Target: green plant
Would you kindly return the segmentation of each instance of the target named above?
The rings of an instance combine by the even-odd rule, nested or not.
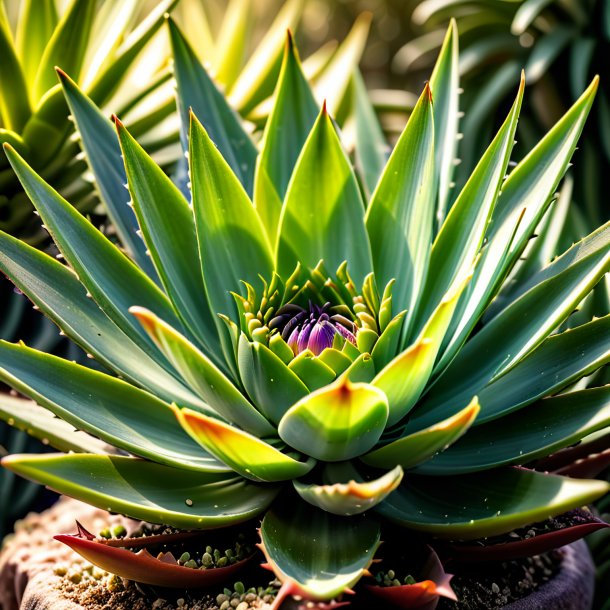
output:
[[[527,81],[531,88],[518,132],[521,155],[539,138],[543,129],[548,127],[561,116],[579,95],[588,80],[597,74],[607,73],[606,59],[610,50],[610,4],[605,0],[496,0],[482,3],[475,0],[423,0],[413,8],[413,21],[425,28],[425,33],[409,43],[396,55],[395,68],[399,71],[425,65],[442,39],[442,32],[451,18],[455,18],[460,28],[463,49],[460,61],[468,110],[463,121],[463,133],[478,133],[481,137],[465,140],[462,155],[464,169],[457,182],[463,182],[481,152],[498,119],[497,108],[510,103],[511,87],[520,69],[524,67]],[[607,169],[610,159],[610,94],[607,79],[602,78],[597,104],[582,141],[581,162],[575,166],[575,188],[572,198],[576,205],[571,207],[571,235],[577,238],[609,218],[608,208],[604,203],[608,184]]]
[[[76,141],[72,125],[67,121],[68,109],[55,77],[54,63],[65,65],[99,104],[110,103],[129,112],[129,124],[142,137],[146,136],[151,151],[160,149],[178,137],[162,125],[156,128],[174,107],[169,91],[163,100],[142,112],[137,103],[144,101],[168,80],[170,73],[163,74],[163,57],[156,61],[146,53],[147,46],[163,22],[163,13],[173,7],[174,1],[162,1],[155,10],[143,18],[137,2],[78,0],[63,4],[59,12],[53,0],[17,0],[0,3],[0,45],[2,60],[0,64],[0,142],[10,142],[40,174],[84,212],[91,213],[98,222],[104,217],[97,208],[99,200]],[[87,358],[83,352],[58,334],[56,328],[45,318],[32,310],[24,297],[16,292],[11,282],[2,277],[0,281],[0,337],[12,341],[22,339],[39,349],[84,362]],[[0,156],[0,227],[5,231],[40,247],[48,247],[49,243],[31,206],[3,152]],[[0,540],[12,527],[12,522],[37,504],[40,488],[25,484],[5,471],[0,474]],[[39,451],[43,448],[23,434],[1,424],[0,429],[0,451]],[[139,66],[141,76],[143,55],[152,70],[151,77],[158,69],[159,79],[153,87],[138,85],[132,67]]]
[[[510,113],[455,201],[450,196],[458,116],[457,34],[452,24],[432,76],[389,160],[371,107],[356,75],[353,85],[357,101],[355,166],[349,161],[325,103],[319,111],[289,36],[274,103],[259,150],[170,20],[179,104],[195,111],[187,120],[192,206],[120,123],[116,122],[133,208],[158,278],[158,284],[63,199],[8,145],[6,155],[71,269],[9,235],[0,234],[0,267],[63,331],[119,377],[112,377],[21,345],[0,342],[0,377],[71,425],[131,455],[88,452],[86,436],[73,454],[8,456],[2,463],[12,471],[102,508],[187,531],[245,526],[262,517],[261,550],[283,585],[274,607],[289,593],[324,601],[343,594],[367,573],[385,528],[386,536],[464,541],[497,536],[589,503],[607,492],[609,484],[522,468],[610,424],[610,389],[570,390],[573,383],[607,363],[610,315],[559,332],[555,332],[610,268],[610,224],[600,228],[497,301],[497,296],[551,202],[569,163],[598,85],[595,80],[570,110],[506,177],[524,86],[523,79]],[[139,581],[193,587],[216,583],[241,567],[242,546],[232,529],[222,530],[224,557],[210,549],[197,561],[126,551],[154,541],[100,540],[79,527],[79,535],[59,538],[102,568]],[[62,84],[98,183],[110,185],[117,161],[110,126],[73,82],[61,74]],[[539,552],[558,543],[553,531],[525,544],[520,552]],[[26,423],[33,432],[44,436],[47,422],[33,411]],[[59,431],[49,441],[64,451],[71,439]],[[436,594],[452,595],[442,574]],[[3,418],[15,418],[15,410],[0,405]],[[206,106],[190,104],[194,90]],[[395,584],[388,570],[379,580]],[[561,531],[562,544],[575,531]]]

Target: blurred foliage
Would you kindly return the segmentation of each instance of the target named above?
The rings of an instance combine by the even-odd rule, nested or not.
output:
[[[479,135],[475,142],[461,148],[463,170],[458,171],[458,182],[469,170],[484,148],[511,99],[514,80],[521,69],[525,70],[528,88],[518,132],[517,156],[524,154],[544,131],[558,119],[577,97],[584,84],[597,74],[602,76],[597,100],[582,141],[581,150],[575,159],[575,187],[569,212],[574,239],[610,217],[610,206],[606,194],[610,184],[610,79],[608,73],[608,58],[610,54],[610,0],[425,0],[411,5],[411,19],[414,27],[419,27],[419,35],[404,45],[394,56],[392,70],[408,78],[429,69],[445,27],[451,17],[456,19],[460,33],[460,67],[464,88],[469,99],[462,100],[462,106],[472,108],[462,121],[462,132]]]

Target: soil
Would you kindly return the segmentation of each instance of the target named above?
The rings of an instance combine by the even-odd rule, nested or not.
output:
[[[243,583],[232,583],[229,589],[200,593],[171,590],[160,590],[119,579],[91,566],[63,545],[52,540],[49,533],[74,532],[74,519],[78,518],[91,531],[100,531],[103,527],[120,523],[122,518],[98,511],[74,501],[65,499],[41,516],[33,515],[22,522],[12,542],[8,540],[0,556],[0,610],[233,610],[244,610],[268,608],[279,583],[269,581],[271,574],[256,567],[240,574]],[[437,610],[495,610],[525,596],[556,575],[563,553],[559,550],[525,560],[471,564],[461,564],[447,569],[455,575],[452,584],[460,600],[456,603],[442,599]],[[316,605],[291,602],[283,605],[283,610],[308,610]],[[371,605],[364,597],[359,600],[352,599],[352,610],[371,610]],[[48,599],[62,600],[60,605],[49,603]],[[376,600],[374,606],[376,610],[383,610]]]
[[[459,572],[452,570],[455,574],[451,584],[458,597],[458,603],[442,598],[436,610],[498,610],[508,604],[524,597],[552,578],[558,571],[562,557],[562,551],[558,550],[541,555],[515,561],[480,563],[468,565]]]

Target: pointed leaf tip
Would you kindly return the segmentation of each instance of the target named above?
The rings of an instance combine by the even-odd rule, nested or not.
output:
[[[429,102],[433,104],[433,96],[431,88],[430,83],[428,80],[425,84],[424,91]]]

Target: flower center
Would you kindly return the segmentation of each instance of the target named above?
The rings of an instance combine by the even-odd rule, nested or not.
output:
[[[270,321],[269,328],[278,330],[283,338],[296,355],[306,350],[310,351],[316,356],[322,353],[324,349],[332,347],[336,334],[356,345],[356,324],[341,314],[332,312],[331,304],[327,303],[321,306],[310,302],[307,309],[295,304],[287,304],[278,311],[276,316]]]

